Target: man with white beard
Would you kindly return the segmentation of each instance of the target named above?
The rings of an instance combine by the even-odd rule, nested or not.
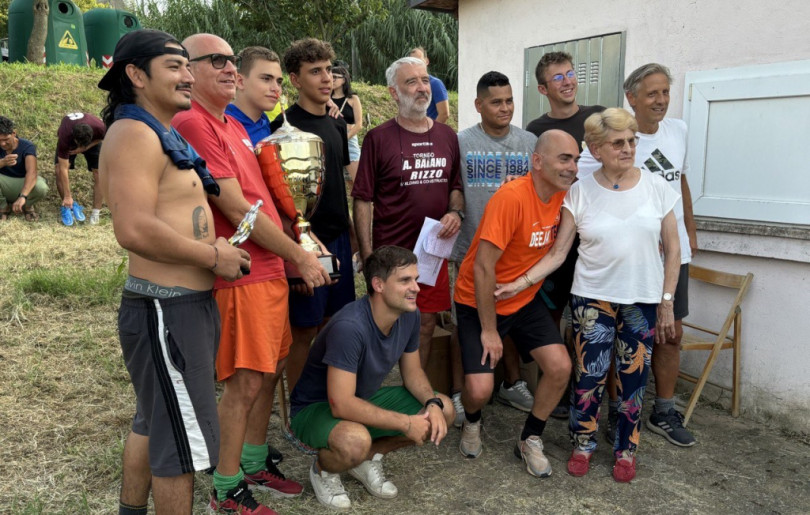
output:
[[[443,226],[438,238],[450,238],[459,231],[464,215],[464,201],[460,176],[460,156],[457,136],[452,129],[429,118],[426,113],[431,98],[430,81],[424,61],[411,57],[404,57],[394,62],[386,71],[388,90],[399,107],[397,116],[368,132],[364,140],[357,175],[352,193],[354,200],[354,220],[360,251],[360,257],[364,260],[377,248],[383,245],[394,245],[413,250],[426,216],[438,220]],[[450,309],[449,279],[445,260],[434,286],[421,284],[417,304],[422,315],[420,330],[420,356],[422,367],[426,366],[430,351],[431,338],[436,324],[435,314]]]

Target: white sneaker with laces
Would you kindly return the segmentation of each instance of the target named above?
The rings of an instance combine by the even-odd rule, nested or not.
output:
[[[378,453],[373,456],[372,460],[367,460],[356,467],[349,470],[349,474],[363,484],[370,494],[380,498],[389,499],[396,497],[398,493],[398,489],[392,482],[387,480],[384,474],[382,464],[382,459],[383,455]]]
[[[340,475],[336,473],[330,473],[323,470],[317,473],[316,468],[317,457],[312,466],[311,465],[309,473],[311,483],[317,499],[322,504],[330,508],[341,510],[348,510],[351,506],[351,502],[344,488],[340,479]]]
[[[495,399],[504,404],[526,412],[530,412],[534,403],[534,397],[527,387],[527,383],[522,380],[518,380],[510,389],[505,388],[502,382]]]
[[[452,395],[452,403],[456,413],[454,421],[454,427],[461,428],[465,419],[465,414],[464,407],[461,400],[461,394],[462,393],[458,392]]]
[[[552,470],[549,462],[543,452],[543,443],[539,436],[533,435],[524,440],[519,439],[514,453],[525,462],[527,471],[530,474],[537,477],[547,477],[551,475]]]
[[[481,421],[472,423],[465,419],[462,428],[462,433],[459,447],[460,451],[465,457],[472,458],[476,458],[482,453],[482,444],[480,434]]]

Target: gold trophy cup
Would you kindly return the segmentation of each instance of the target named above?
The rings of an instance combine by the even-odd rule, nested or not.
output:
[[[283,125],[273,134],[257,143],[255,149],[265,182],[280,213],[295,221],[294,228],[300,245],[303,249],[320,254],[323,250],[310,236],[311,226],[309,220],[315,212],[322,192],[325,169],[325,150],[323,141],[317,135],[301,131],[288,123],[285,116]],[[337,258],[333,254],[319,255],[318,259],[331,278],[335,279],[339,277]],[[294,266],[285,262],[288,280],[292,284],[301,282],[300,276]]]

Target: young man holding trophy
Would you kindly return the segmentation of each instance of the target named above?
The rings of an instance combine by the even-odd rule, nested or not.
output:
[[[291,341],[287,313],[288,288],[283,263],[284,258],[295,265],[308,289],[328,284],[330,279],[315,255],[303,249],[282,231],[280,219],[262,175],[246,130],[234,119],[224,113],[235,92],[238,59],[227,42],[211,34],[196,34],[184,40],[195,81],[191,109],[174,118],[173,125],[206,161],[210,171],[220,185],[220,197],[210,197],[216,234],[230,234],[257,200],[263,200],[251,237],[242,245],[251,255],[251,274],[233,283],[215,282],[215,294],[222,321],[222,330],[216,364],[217,378],[226,384],[218,408],[221,433],[219,460],[214,476],[214,492],[210,505],[211,510],[229,513],[272,513],[269,509],[253,500],[249,488],[258,489],[282,496],[298,495],[302,489],[300,484],[286,480],[268,457],[266,434],[277,381],[283,369]]]
[[[309,296],[293,289],[289,298],[290,323],[293,337],[287,369],[287,379],[290,390],[294,388],[306,360],[310,345],[324,321],[347,304],[355,300],[348,205],[343,176],[343,167],[349,164],[347,130],[346,122],[341,118],[333,118],[328,113],[327,105],[331,99],[332,84],[331,61],[335,56],[331,44],[312,38],[294,41],[282,58],[291,82],[298,92],[298,100],[286,112],[286,120],[296,128],[319,137],[324,146],[321,194],[310,220],[312,231],[323,243],[327,251],[336,256],[339,263],[340,280],[325,288],[317,288]],[[284,119],[280,116],[270,124],[274,134],[282,126]]]

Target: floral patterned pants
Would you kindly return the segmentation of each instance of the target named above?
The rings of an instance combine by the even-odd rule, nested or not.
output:
[[[569,414],[569,430],[573,444],[583,450],[590,452],[595,451],[600,407],[612,356],[615,362],[618,394],[620,403],[616,437],[614,441],[614,453],[617,457],[623,450],[635,451],[639,441],[641,411],[651,360],[654,340],[657,304],[619,304],[572,295],[571,304],[573,319],[575,360],[571,392],[571,404]]]

